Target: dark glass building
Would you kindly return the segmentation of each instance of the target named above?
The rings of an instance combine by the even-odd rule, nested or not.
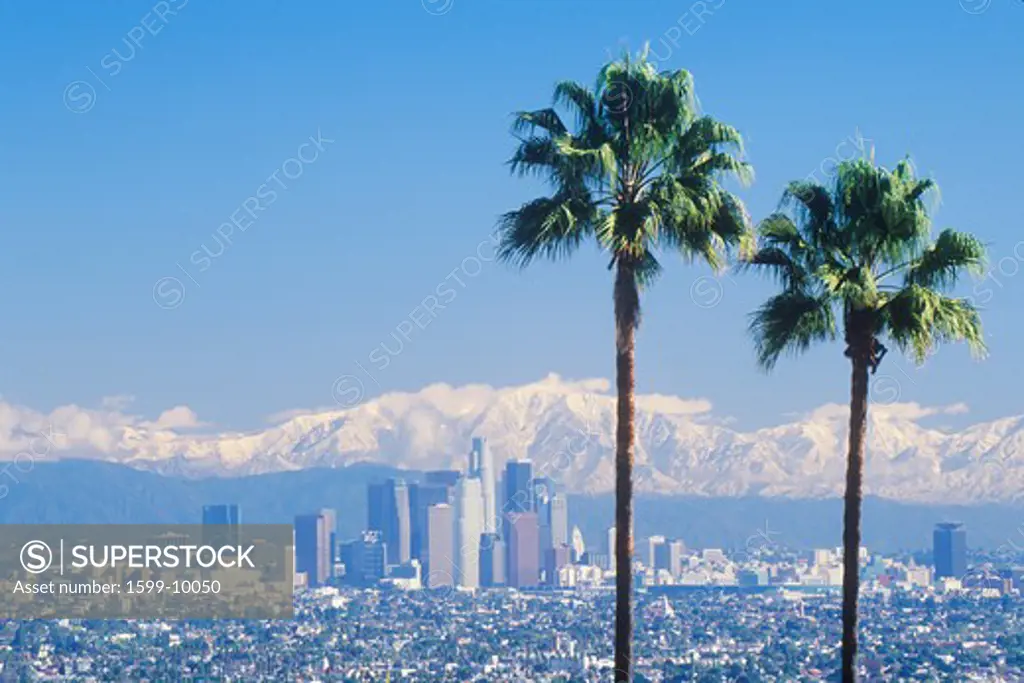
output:
[[[307,584],[311,587],[325,585],[331,574],[331,564],[329,552],[330,534],[327,517],[318,513],[297,516],[294,521],[296,572],[305,572],[307,576]]]
[[[511,460],[506,463],[505,473],[503,479],[504,486],[503,507],[501,511],[503,535],[507,541],[510,537],[509,519],[520,513],[533,511],[532,478],[532,462],[528,460]]]
[[[216,547],[227,545],[236,545],[239,543],[240,507],[235,504],[204,505],[202,512],[202,536],[204,545],[210,545]]]
[[[359,540],[346,543],[341,546],[341,559],[345,567],[345,583],[362,587],[374,585],[386,575],[386,567],[385,548],[378,531],[367,531],[362,533]]]
[[[967,570],[966,551],[966,530],[963,524],[958,522],[938,523],[933,534],[933,549],[936,579],[948,577],[959,578],[964,576]]]
[[[382,484],[370,484],[368,491],[368,508],[367,523],[369,530],[380,532],[387,554],[387,562],[391,565],[407,564],[411,558],[411,519],[409,489],[405,481],[401,479],[390,479]]]
[[[425,565],[427,560],[428,536],[428,510],[430,506],[445,503],[453,503],[451,496],[451,488],[445,484],[411,483],[409,487],[410,517],[411,526],[410,539],[410,553],[411,557],[420,561],[421,565]]]
[[[480,586],[485,587],[496,587],[505,585],[505,569],[506,559],[505,544],[497,533],[486,533],[481,536],[480,577]]]

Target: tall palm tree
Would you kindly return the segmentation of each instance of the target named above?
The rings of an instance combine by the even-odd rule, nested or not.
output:
[[[659,72],[647,60],[646,48],[635,60],[628,55],[601,68],[593,91],[573,81],[560,82],[554,88],[553,107],[516,113],[513,132],[520,143],[509,163],[514,174],[539,176],[549,184],[552,192],[501,216],[499,258],[523,268],[539,256],[558,260],[569,256],[591,237],[610,260],[608,270],[614,270],[613,294],[615,329],[617,405],[616,455],[616,572],[615,681],[631,681],[632,497],[635,368],[634,336],[640,320],[640,293],[661,271],[658,255],[671,251],[720,267],[730,247],[754,244],[750,222],[741,201],[718,183],[726,175],[746,182],[753,174],[742,160],[742,138],[734,128],[699,114],[691,75],[687,71]]]
[[[852,366],[843,538],[844,567],[843,594],[842,681],[856,681],[857,619],[861,506],[868,404],[868,372],[874,373],[885,354],[884,336],[920,363],[941,342],[966,341],[976,355],[984,355],[980,316],[970,301],[945,296],[964,272],[981,272],[985,248],[974,236],[948,229],[931,240],[931,220],[923,198],[936,188],[932,180],[916,178],[910,160],[901,161],[892,171],[875,165],[873,159],[844,161],[836,169],[828,187],[812,182],[792,182],[785,192],[779,210],[760,223],[758,249],[745,265],[769,271],[779,281],[782,290],[752,314],[751,329],[761,366],[770,371],[783,353],[800,353],[816,342],[836,339],[840,314],[847,358]]]

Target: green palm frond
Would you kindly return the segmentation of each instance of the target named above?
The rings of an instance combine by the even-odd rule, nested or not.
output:
[[[594,133],[601,128],[597,116],[597,106],[594,94],[584,86],[572,81],[562,81],[555,85],[553,101],[556,107],[561,106],[573,115],[577,129],[589,133]]]
[[[742,137],[736,129],[698,113],[693,77],[685,70],[658,72],[642,53],[607,63],[599,73],[593,90],[571,80],[556,83],[552,107],[515,113],[512,130],[520,143],[509,162],[513,174],[540,177],[551,187],[551,196],[538,198],[501,218],[502,258],[522,266],[537,257],[562,258],[573,252],[585,239],[593,237],[614,263],[626,265],[640,287],[648,284],[661,268],[657,255],[668,250],[721,268],[730,251],[748,249],[754,244],[751,222],[741,201],[719,183],[730,177],[746,183],[753,179],[750,167],[742,158]]]
[[[789,184],[778,211],[758,225],[759,248],[742,266],[767,272],[782,286],[782,292],[753,314],[752,331],[760,365],[769,370],[784,351],[803,351],[814,341],[834,337],[837,312],[842,312],[844,335],[850,344],[885,335],[920,362],[941,342],[965,341],[977,355],[985,353],[979,313],[969,302],[944,295],[964,272],[978,274],[984,267],[985,248],[973,235],[945,229],[933,243],[929,241],[932,221],[923,198],[937,189],[932,180],[917,178],[910,160],[903,160],[891,171],[874,164],[873,160],[860,159],[839,163],[829,186],[803,180]],[[901,276],[904,285],[895,288],[886,281],[892,276]]]
[[[824,297],[814,297],[798,291],[786,291],[771,298],[751,315],[750,331],[753,337],[759,364],[766,369],[772,369],[780,357],[786,353],[795,354],[806,350],[815,342],[833,340],[836,335],[836,321],[830,301]]]
[[[499,260],[513,264],[521,268],[528,266],[536,257],[544,257],[554,260],[568,257],[589,237],[593,235],[598,218],[596,208],[587,201],[562,195],[539,198],[525,204],[517,210],[504,214],[499,221],[500,235],[497,256]]]
[[[975,356],[982,357],[986,354],[979,311],[969,301],[945,296],[930,288],[915,284],[909,284],[893,296],[885,305],[883,311],[888,334],[899,347],[912,355],[919,362],[923,362],[939,343],[965,341]]]
[[[983,274],[985,265],[985,247],[977,238],[972,235],[949,229],[942,232],[932,245],[925,249],[918,259],[906,270],[906,283],[929,287],[948,288],[955,285],[962,271],[977,275]]]
[[[555,109],[549,108],[534,111],[522,111],[514,114],[513,133],[517,135],[532,135],[538,128],[555,137],[568,134],[568,130]]]

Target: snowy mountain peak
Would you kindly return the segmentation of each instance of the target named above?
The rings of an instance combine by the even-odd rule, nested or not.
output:
[[[65,406],[45,415],[0,403],[0,452],[9,459],[31,442],[35,457],[93,457],[160,472],[192,476],[233,476],[315,467],[341,467],[364,460],[411,469],[464,469],[472,436],[487,437],[499,469],[508,458],[531,458],[537,471],[564,483],[571,491],[596,493],[612,490],[614,479],[615,398],[608,379],[569,380],[553,373],[535,383],[503,388],[477,384],[454,387],[440,382],[416,392],[392,392],[350,408],[289,412],[273,427],[249,433],[212,433],[183,405],[150,422],[117,412]],[[712,415],[709,401],[652,394],[637,396],[636,484],[639,491],[713,496],[752,495],[803,497],[833,496],[842,494],[848,407],[829,404],[776,426],[745,432]],[[955,502],[1019,501],[1024,487],[1024,416],[1009,417],[951,432],[921,425],[923,418],[964,413],[966,406],[926,407],[913,402],[871,407],[865,492],[899,500]],[[50,440],[44,454],[37,435],[46,423],[62,438]]]

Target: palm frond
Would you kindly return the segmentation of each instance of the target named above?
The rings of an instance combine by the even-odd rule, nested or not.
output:
[[[553,99],[555,106],[561,106],[565,108],[573,115],[578,129],[582,131],[591,129],[599,124],[596,116],[597,110],[595,94],[582,85],[573,81],[563,81],[556,84]]]
[[[795,354],[807,350],[813,343],[834,339],[836,335],[836,323],[833,310],[827,298],[810,296],[802,292],[786,291],[771,298],[751,315],[750,331],[754,340],[759,365],[768,372],[772,369],[783,354]]]
[[[658,72],[643,52],[635,57],[629,54],[602,67],[592,90],[574,81],[562,81],[555,85],[552,107],[515,113],[513,132],[520,142],[508,164],[514,174],[540,177],[551,185],[551,193],[502,216],[498,225],[502,236],[499,252],[504,260],[523,266],[540,256],[563,258],[592,236],[613,262],[629,269],[636,287],[646,287],[662,269],[656,256],[667,249],[720,268],[735,248],[747,256],[754,243],[751,221],[740,199],[720,185],[727,177],[748,183],[752,178],[751,166],[742,159],[742,137],[736,128],[699,114],[692,75],[684,70]]]
[[[569,131],[554,108],[548,108],[532,111],[521,111],[514,114],[512,129],[514,135],[533,135],[538,128],[546,132],[553,137],[566,135]]]
[[[947,229],[932,244],[928,241],[932,222],[923,198],[938,189],[931,180],[917,178],[909,158],[899,162],[892,171],[876,165],[873,158],[840,162],[827,185],[808,181],[791,182],[783,196],[779,212],[766,218],[759,227],[760,248],[743,267],[760,267],[773,274],[783,290],[755,313],[751,328],[761,364],[769,368],[784,350],[803,350],[814,340],[824,338],[823,328],[834,329],[833,309],[842,312],[846,343],[864,345],[868,339],[887,336],[920,361],[941,342],[966,341],[976,355],[985,353],[979,313],[969,302],[944,296],[941,291],[954,286],[962,272],[981,272],[985,247],[973,236]],[[886,277],[901,274],[905,285],[894,292]],[[828,308],[827,316],[818,306]]]
[[[977,275],[984,273],[985,259],[985,247],[977,238],[969,234],[947,229],[942,232],[933,244],[929,246],[907,270],[905,280],[907,284],[914,284],[929,288],[947,289],[955,285],[962,271]]]
[[[497,253],[498,259],[522,268],[528,265],[538,257],[560,260],[569,256],[589,237],[593,235],[597,218],[594,206],[585,200],[566,196],[543,197],[529,202],[518,209],[504,214],[499,221],[500,238]]]
[[[979,311],[967,300],[943,296],[934,290],[917,284],[909,284],[890,298],[883,308],[888,335],[905,351],[912,354],[918,362],[923,362],[938,344],[948,342],[966,342],[975,356],[982,357],[986,354]]]

